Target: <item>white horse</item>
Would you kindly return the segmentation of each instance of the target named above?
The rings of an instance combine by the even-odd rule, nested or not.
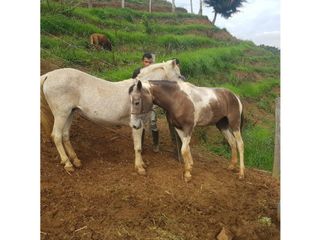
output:
[[[129,125],[130,121],[130,99],[128,93],[128,88],[137,80],[133,79],[124,80],[119,82],[110,82],[90,75],[75,69],[69,68],[64,68],[49,72],[41,76],[41,125],[48,134],[49,130],[61,158],[61,163],[67,171],[74,171],[73,165],[77,167],[81,167],[81,162],[77,156],[71,144],[69,136],[69,131],[75,110],[80,110],[80,113],[88,119],[102,124],[113,125]],[[174,59],[163,63],[154,64],[142,69],[137,78],[142,81],[151,80],[165,80],[179,81],[182,77],[179,69]],[[141,155],[141,143],[142,129],[137,130],[133,129],[133,134],[135,154],[135,166],[139,174],[145,174],[144,164]]]

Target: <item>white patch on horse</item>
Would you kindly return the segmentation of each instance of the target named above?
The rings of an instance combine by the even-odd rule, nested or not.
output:
[[[196,126],[200,117],[201,117],[200,114],[202,109],[205,108],[210,105],[210,102],[214,101],[218,101],[218,97],[212,89],[203,87],[196,87],[188,83],[182,82],[178,84],[183,92],[184,91],[193,104],[195,109],[194,116],[194,126]]]

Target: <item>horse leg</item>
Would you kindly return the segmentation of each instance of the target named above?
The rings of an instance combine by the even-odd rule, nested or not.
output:
[[[146,175],[145,165],[142,159],[141,152],[142,148],[141,144],[143,128],[135,129],[132,128],[133,139],[134,143],[135,157],[135,168],[141,176],[142,175]]]
[[[67,120],[68,116],[55,116],[54,124],[53,128],[52,135],[51,135],[55,144],[61,159],[61,164],[65,164],[64,168],[68,171],[74,171],[73,166],[68,157],[66,153],[63,145],[62,138],[63,129]]]
[[[175,128],[182,142],[181,152],[184,162],[185,166],[184,173],[184,179],[187,183],[188,182],[190,181],[192,177],[191,173],[193,164],[193,161],[189,145],[191,138],[191,136],[185,136],[184,132],[183,131],[176,128]]]
[[[175,147],[175,151],[177,155],[177,158],[179,162],[182,162],[182,159],[180,150],[182,146],[182,144],[181,140],[178,135],[176,131],[169,118],[168,114],[166,114],[167,121],[170,133],[171,139],[171,140]]]
[[[245,170],[244,161],[244,146],[242,138],[240,131],[241,130],[235,130],[237,131],[233,131],[233,133],[235,137],[240,158],[240,167],[239,178],[242,179],[244,178],[244,168]]]
[[[63,131],[63,143],[66,151],[69,157],[72,161],[75,167],[81,167],[81,162],[78,158],[74,150],[70,141],[70,129],[73,118],[74,112],[71,112],[65,124]]]
[[[235,138],[230,129],[231,128],[226,128],[228,129],[222,129],[220,130],[221,132],[228,142],[231,148],[232,155],[230,164],[229,165],[228,169],[232,170],[236,168],[238,159],[237,150],[237,143]]]

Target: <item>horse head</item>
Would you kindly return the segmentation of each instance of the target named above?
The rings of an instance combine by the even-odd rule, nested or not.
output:
[[[180,70],[176,63],[176,62],[175,58],[174,60],[170,60],[162,63],[153,64],[141,69],[140,73],[137,77],[138,80],[161,80],[178,81],[185,80],[184,76],[181,75]]]
[[[148,88],[142,86],[142,83],[139,79],[136,83],[129,88],[129,93],[131,105],[130,124],[131,127],[135,129],[139,129],[145,125],[150,118],[150,116],[149,115],[152,109],[153,104],[153,100]]]

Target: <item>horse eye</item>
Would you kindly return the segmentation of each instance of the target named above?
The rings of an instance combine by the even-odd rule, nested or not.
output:
[[[139,102],[135,102],[135,105],[139,105]]]

